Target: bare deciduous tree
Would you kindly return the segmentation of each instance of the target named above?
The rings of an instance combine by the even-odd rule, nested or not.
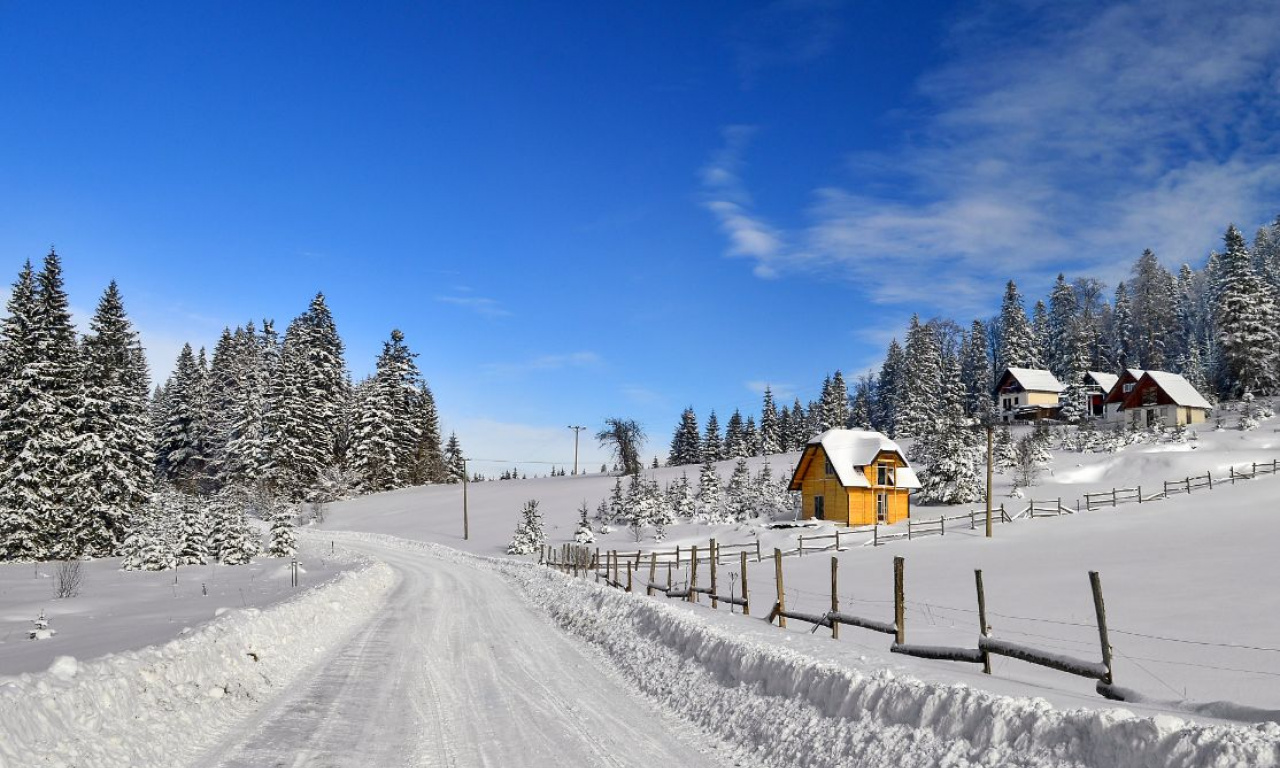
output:
[[[638,474],[641,470],[640,450],[647,438],[638,423],[633,420],[616,418],[610,418],[605,421],[605,428],[597,433],[597,438],[601,447],[609,446],[621,465],[624,473],[629,475]]]

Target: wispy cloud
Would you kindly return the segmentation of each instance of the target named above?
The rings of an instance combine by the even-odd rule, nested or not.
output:
[[[435,297],[436,301],[462,307],[482,316],[493,318],[511,316],[512,312],[506,309],[495,299],[484,297],[465,295],[440,295]]]
[[[901,146],[890,152],[849,157],[850,184],[816,189],[806,205],[811,224],[794,231],[778,231],[753,210],[741,179],[743,137],[732,129],[702,178],[711,208],[729,239],[728,255],[753,258],[762,277],[788,270],[835,270],[857,281],[877,303],[919,303],[922,286],[946,286],[928,297],[954,311],[991,305],[994,280],[1048,281],[1059,269],[1087,271],[1115,281],[1146,246],[1170,263],[1199,260],[1231,220],[1248,227],[1274,216],[1280,179],[1280,5],[1272,2],[1206,3],[1195,0],[1116,3],[1005,3],[956,25],[949,42],[950,62],[922,78],[918,87],[928,109],[899,118],[911,125]]]
[[[539,372],[561,370],[569,368],[579,368],[594,367],[602,364],[603,360],[597,353],[589,351],[579,351],[565,354],[550,354],[519,361],[487,363],[483,367],[487,372],[508,376],[521,375]]]
[[[735,55],[742,88],[751,88],[760,71],[772,67],[804,64],[819,58],[831,50],[844,28],[838,12],[846,4],[840,0],[776,0],[744,13],[730,32],[730,44]]]

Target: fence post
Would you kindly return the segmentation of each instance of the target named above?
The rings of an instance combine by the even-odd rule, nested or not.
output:
[[[940,531],[940,535],[945,536],[945,522],[946,518],[944,513],[940,518],[940,525],[941,523]]]
[[[971,510],[969,514],[971,525],[971,530],[975,530],[976,528],[975,515],[974,511]]]
[[[803,556],[804,542],[803,543],[804,538],[803,534],[798,534],[798,556],[801,557]]]
[[[905,634],[904,619],[905,615],[904,602],[904,558],[896,555],[893,562],[894,572],[895,638],[896,644],[903,644],[905,640]]]
[[[786,628],[786,617],[780,612],[785,611],[785,594],[783,578],[782,555],[780,548],[775,548],[774,553],[777,602],[776,602],[780,627]]]
[[[759,537],[755,543],[756,551],[756,562],[758,563],[762,561],[761,548]]]
[[[838,557],[832,555],[831,560],[831,611],[832,615],[831,622],[832,639],[839,639],[839,622],[835,620],[834,615],[839,612],[838,591]]]
[[[633,570],[632,565],[629,561],[626,567],[627,573],[627,577],[625,591],[629,593],[632,592],[633,586]]]
[[[1138,499],[1138,503],[1141,504],[1143,503],[1143,497],[1141,485],[1137,486]]]
[[[669,592],[673,585],[673,564],[668,560],[667,579],[667,591]]]
[[[912,538],[912,520],[908,519],[908,530],[907,528],[908,537],[909,542]]]
[[[711,604],[713,609],[718,609],[717,586],[717,570],[719,555],[715,539],[711,538],[709,543],[710,551],[710,574]]]
[[[648,582],[646,589],[646,596],[652,596],[653,592],[653,585],[656,575],[657,556],[656,552],[652,552],[651,555]]]
[[[980,626],[980,635],[984,638],[989,636],[989,628],[987,623],[986,614],[985,592],[984,590],[982,569],[975,569],[975,576]],[[985,651],[981,651],[981,655],[983,666],[983,673],[991,675],[990,654]]]
[[[1229,476],[1230,482],[1233,486],[1235,483],[1235,475],[1233,466],[1229,466]]]
[[[1191,488],[1190,479],[1188,476],[1185,481],[1186,487],[1186,491],[1189,495],[1191,492]]]
[[[697,598],[697,594],[694,590],[696,586],[697,582],[698,550],[697,545],[691,545],[690,550],[690,573],[689,590],[687,598],[688,602],[698,602]]]
[[[1112,651],[1109,642],[1104,602],[1100,582],[1100,577],[1097,571],[1090,571],[1089,575],[1096,613],[1102,653],[1102,660],[1107,671],[1103,682],[1108,685],[1113,684]]]
[[[1213,482],[1212,478],[1211,471],[1207,471],[1206,475],[1208,482],[1208,489],[1213,491]]]
[[[873,546],[878,546],[878,531],[879,525],[878,521],[874,524],[873,531]]]
[[[1112,505],[1113,507],[1117,506],[1117,490],[1113,487],[1112,494]]]
[[[749,599],[747,589],[748,582],[747,569],[747,552],[744,550],[740,552],[740,565],[742,596],[744,601],[743,608],[743,616],[750,616],[749,605]]]

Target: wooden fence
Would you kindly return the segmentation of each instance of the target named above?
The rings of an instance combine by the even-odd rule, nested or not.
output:
[[[952,530],[963,529],[974,530],[985,523],[985,510],[975,510],[963,514],[916,520],[908,518],[905,528],[882,534],[879,526],[875,526],[871,545],[879,546],[895,540],[910,540],[917,537],[931,535],[945,535],[949,526]],[[992,510],[993,523],[1010,523],[1017,517],[1009,515],[1003,504]]]

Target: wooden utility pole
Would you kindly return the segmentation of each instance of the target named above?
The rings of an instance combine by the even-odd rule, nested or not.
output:
[[[463,489],[463,512],[464,540],[469,540],[468,494],[469,472],[467,465],[467,459],[463,459],[464,466]]]
[[[747,561],[747,554],[745,550],[740,553],[741,586],[742,590],[742,596],[744,601],[743,610],[743,615],[750,615],[749,605],[748,590]]]
[[[983,580],[983,574],[981,569],[975,569],[975,576],[981,637],[989,637],[989,630],[986,615],[986,609],[985,594]],[[982,650],[981,655],[984,673],[990,675],[991,673],[990,654]]]
[[[1090,571],[1089,575],[1094,602],[1097,622],[1099,632],[1103,664],[1106,669],[1106,676],[1102,682],[1108,686],[1114,684],[1112,658],[1112,651],[1109,641],[1105,609],[1099,573],[1095,571]]]
[[[904,557],[896,556],[893,561],[894,577],[895,631],[895,642],[900,645],[905,642],[905,628],[904,624],[905,616],[904,606],[905,602],[904,591]]]
[[[831,613],[835,614],[839,612],[838,590],[838,557],[832,555],[831,560]],[[839,639],[839,622],[834,620],[834,615],[831,622],[832,639]]]
[[[776,594],[777,595],[776,602],[778,612],[779,626],[785,629],[787,625],[785,616],[780,613],[786,609],[785,600],[785,592],[783,580],[782,555],[780,548],[775,548],[774,552],[775,568]]]
[[[574,430],[575,436],[574,459],[574,465],[572,474],[576,476],[578,472],[579,434],[583,430],[587,428],[584,426],[571,425],[566,428]]]
[[[987,447],[986,458],[986,477],[985,500],[986,511],[985,536],[990,539],[993,535],[992,508],[993,462],[994,424],[988,414],[986,426]]]

